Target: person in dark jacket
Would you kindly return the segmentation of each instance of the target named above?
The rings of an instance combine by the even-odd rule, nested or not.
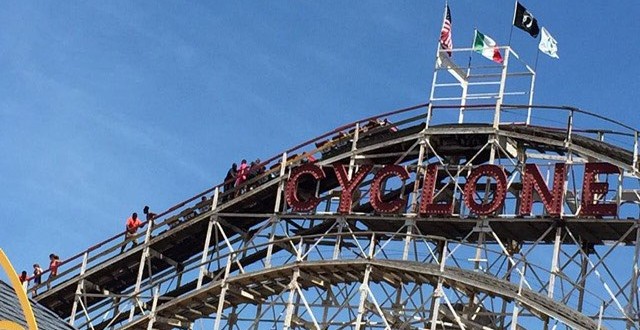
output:
[[[223,188],[223,192],[227,192],[233,188],[237,177],[237,164],[233,163],[231,167],[228,171],[224,180]],[[230,199],[228,195],[223,201]]]

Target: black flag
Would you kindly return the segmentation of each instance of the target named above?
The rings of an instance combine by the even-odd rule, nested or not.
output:
[[[537,21],[529,11],[523,6],[518,2],[516,4],[516,10],[513,25],[525,31],[535,38],[537,37],[540,31]]]

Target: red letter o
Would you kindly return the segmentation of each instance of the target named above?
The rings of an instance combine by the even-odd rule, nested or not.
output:
[[[478,215],[488,215],[492,214],[502,207],[506,196],[506,183],[507,179],[505,173],[502,168],[496,165],[487,164],[481,165],[473,169],[470,175],[467,179],[464,190],[465,204],[472,212]],[[477,203],[474,198],[477,186],[477,181],[484,176],[492,177],[496,182],[496,189],[492,201],[486,204],[482,203]]]

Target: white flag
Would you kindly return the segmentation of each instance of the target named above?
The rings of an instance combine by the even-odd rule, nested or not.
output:
[[[550,34],[545,27],[542,27],[541,33],[541,39],[539,45],[539,50],[551,57],[555,58],[559,58],[557,51],[557,42]]]

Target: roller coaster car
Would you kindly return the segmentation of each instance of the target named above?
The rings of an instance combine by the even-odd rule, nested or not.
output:
[[[195,208],[199,210],[197,211],[201,214],[209,211],[211,208],[212,201],[209,199],[205,199],[196,204]]]
[[[359,129],[359,133],[362,135],[361,138],[384,135],[388,135],[390,133],[394,133],[398,131],[397,127],[386,119],[382,121],[378,119],[371,119]],[[329,140],[320,141],[315,143],[316,148],[321,148],[328,143],[332,143],[332,147],[324,149],[322,152],[324,154],[341,148],[347,146],[352,141],[351,139],[355,134],[355,128],[353,128],[346,133],[341,131]]]
[[[198,208],[199,204],[205,202],[209,202],[208,199],[207,201],[203,201],[199,203],[195,208],[189,208],[184,210],[177,215],[172,216],[165,220],[165,224],[166,224],[171,228],[175,228],[183,222],[195,218],[198,214],[195,209]]]
[[[190,208],[183,210],[178,216],[183,218],[183,221],[187,221],[192,219],[196,217],[198,213],[196,212],[194,208]]]
[[[170,217],[165,220],[165,224],[166,224],[171,228],[172,228],[176,227],[179,223],[180,216],[179,215],[175,215]]]
[[[326,144],[329,143],[329,140],[322,140],[324,141],[316,142],[315,144],[316,148],[320,149],[322,147]]]

